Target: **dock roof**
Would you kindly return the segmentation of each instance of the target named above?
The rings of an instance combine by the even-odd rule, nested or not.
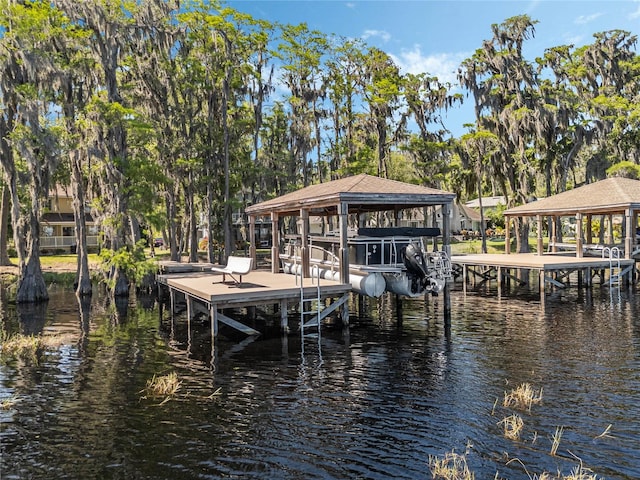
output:
[[[577,213],[590,214],[608,214],[623,213],[626,209],[640,210],[640,180],[618,177],[614,177],[589,184],[526,204],[509,209],[504,212],[504,216],[533,216],[538,215],[569,216]]]
[[[350,213],[393,210],[396,206],[403,209],[452,203],[456,194],[440,190],[377,177],[365,174],[361,174],[324,183],[315,184],[276,198],[247,207],[245,212],[250,215],[265,215],[274,212],[284,215],[298,215],[301,209],[307,209],[310,213],[320,215],[333,215],[337,213],[338,205],[345,202],[348,206]]]

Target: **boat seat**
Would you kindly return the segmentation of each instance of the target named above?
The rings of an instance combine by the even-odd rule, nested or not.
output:
[[[229,275],[233,280],[234,284],[238,286],[242,284],[242,276],[248,274],[252,268],[252,258],[248,257],[228,256],[227,265],[223,267],[212,267],[211,271],[223,274],[222,283],[226,283],[226,275]]]

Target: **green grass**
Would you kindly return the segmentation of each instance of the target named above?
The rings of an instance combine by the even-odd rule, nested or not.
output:
[[[455,241],[451,243],[451,251],[452,255],[469,254],[478,254],[482,253],[482,243],[481,239],[475,239],[471,240]],[[505,239],[487,239],[487,253],[492,254],[501,254],[505,253]],[[537,252],[537,239],[531,236],[529,239],[530,252]],[[546,250],[548,244],[548,240],[544,238],[544,249]],[[513,253],[515,249],[513,242],[511,252]]]

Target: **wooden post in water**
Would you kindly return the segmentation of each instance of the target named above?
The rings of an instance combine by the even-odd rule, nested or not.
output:
[[[451,203],[442,204],[443,220],[443,228],[442,232],[443,238],[443,249],[447,256],[451,259],[451,249],[450,245],[451,231]],[[451,315],[451,308],[450,287],[449,282],[445,282],[444,293],[444,313],[445,321],[450,323]]]
[[[280,318],[281,330],[284,334],[289,332],[288,321],[288,303],[286,299],[281,299],[279,305],[280,303]]]
[[[171,318],[173,319],[175,311],[175,292],[173,288],[169,287],[170,304]]]
[[[210,313],[211,325],[212,337],[217,337],[218,333],[218,322],[217,305],[215,304],[211,304],[210,307]]]

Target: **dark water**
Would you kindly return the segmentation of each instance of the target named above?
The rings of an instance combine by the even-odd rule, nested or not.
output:
[[[550,297],[545,310],[525,295],[500,299],[494,294],[452,292],[451,329],[445,328],[441,302],[404,299],[401,309],[392,297],[351,303],[352,325],[348,330],[327,326],[320,341],[306,340],[303,354],[299,336],[266,335],[254,341],[219,336],[213,349],[207,321],[188,322],[181,314],[172,323],[166,310],[161,323],[157,304],[150,298],[131,299],[129,305],[111,305],[97,294],[83,310],[72,293],[52,287],[48,309],[21,310],[3,303],[2,320],[8,331],[73,333],[67,344],[46,353],[37,365],[14,360],[0,366],[0,399],[13,398],[16,404],[0,412],[1,478],[96,478],[119,479],[166,478],[345,479],[430,478],[429,457],[454,452],[464,454],[477,479],[527,479],[546,471],[568,475],[580,463],[603,479],[640,479],[640,294],[594,287],[591,296],[573,289]],[[504,393],[525,382],[542,391],[543,401],[526,412],[501,407]],[[161,399],[143,397],[147,380],[174,371],[183,383],[175,398],[163,404]],[[515,412],[525,421],[520,440],[506,440],[499,422]],[[550,455],[553,434],[560,425],[564,428],[556,456]]]

